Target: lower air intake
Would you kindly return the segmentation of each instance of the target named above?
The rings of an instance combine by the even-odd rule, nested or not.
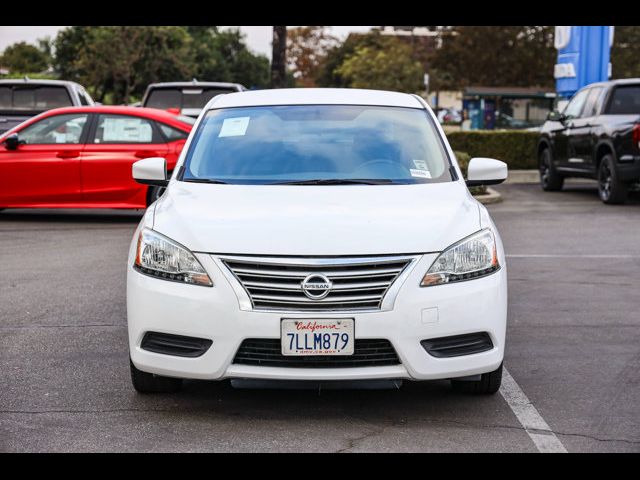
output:
[[[444,358],[461,356],[479,353],[493,349],[493,344],[488,333],[484,332],[477,333],[467,334],[423,340],[421,344],[426,351],[432,356],[438,358]]]
[[[147,332],[144,336],[141,345],[142,349],[156,353],[184,357],[198,357],[202,355],[209,349],[213,342],[208,339],[176,335],[154,332]]]
[[[355,339],[354,354],[343,356],[286,356],[281,354],[281,339],[245,339],[236,354],[233,363],[238,364],[271,367],[300,368],[349,368],[397,365],[401,363],[392,345],[388,340],[380,339]]]

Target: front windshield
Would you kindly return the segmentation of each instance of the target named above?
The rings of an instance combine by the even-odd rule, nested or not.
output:
[[[441,141],[430,118],[424,110],[400,107],[337,105],[296,105],[217,109],[207,112],[196,133],[186,158],[182,181],[212,181],[235,184],[281,184],[303,182],[371,181],[375,183],[396,183],[403,184],[451,181],[448,160]]]

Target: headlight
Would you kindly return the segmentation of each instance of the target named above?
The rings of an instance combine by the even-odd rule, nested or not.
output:
[[[497,256],[496,244],[493,232],[489,229],[485,229],[466,238],[450,246],[438,256],[422,279],[421,286],[425,287],[478,278],[492,273],[500,268]]]
[[[139,272],[158,278],[173,281],[205,286],[214,286],[203,267],[189,250],[168,238],[148,228],[143,228],[140,233],[138,239],[136,256],[134,266]]]

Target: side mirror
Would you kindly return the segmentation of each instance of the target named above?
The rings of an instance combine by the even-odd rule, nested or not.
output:
[[[18,133],[13,133],[5,138],[4,142],[7,149],[10,150],[16,150],[19,146],[21,144]]]
[[[140,160],[134,163],[132,167],[132,176],[136,182],[147,185],[162,186],[167,186],[168,182],[166,164],[166,160],[161,157],[152,157]]]
[[[547,120],[559,122],[563,122],[566,118],[564,114],[556,110],[557,111],[552,111],[548,113],[547,118]]]
[[[508,169],[506,163],[498,160],[487,158],[472,158],[469,163],[467,171],[467,178],[466,182],[467,186],[493,185],[501,183],[507,179],[508,173]]]

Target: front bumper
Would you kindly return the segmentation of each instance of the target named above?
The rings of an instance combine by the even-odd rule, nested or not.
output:
[[[505,266],[487,277],[459,283],[423,288],[419,287],[420,280],[435,258],[437,254],[424,254],[415,264],[399,290],[392,310],[361,313],[310,313],[241,311],[236,288],[209,254],[196,254],[214,282],[214,287],[203,287],[160,280],[142,274],[133,269],[129,261],[127,287],[127,311],[131,360],[138,369],[155,374],[186,378],[218,380],[226,378],[305,380],[411,379],[420,380],[451,378],[480,374],[495,370],[503,360],[507,312],[507,274]],[[356,338],[386,339],[391,342],[401,361],[400,365],[352,368],[282,368],[232,364],[234,357],[243,340],[249,338],[279,338],[281,318],[335,318],[355,318]],[[449,358],[435,358],[428,354],[420,344],[421,340],[485,331],[492,337],[493,349],[481,353]],[[201,357],[187,358],[155,353],[139,348],[143,335],[149,331],[211,339],[214,343]]]

